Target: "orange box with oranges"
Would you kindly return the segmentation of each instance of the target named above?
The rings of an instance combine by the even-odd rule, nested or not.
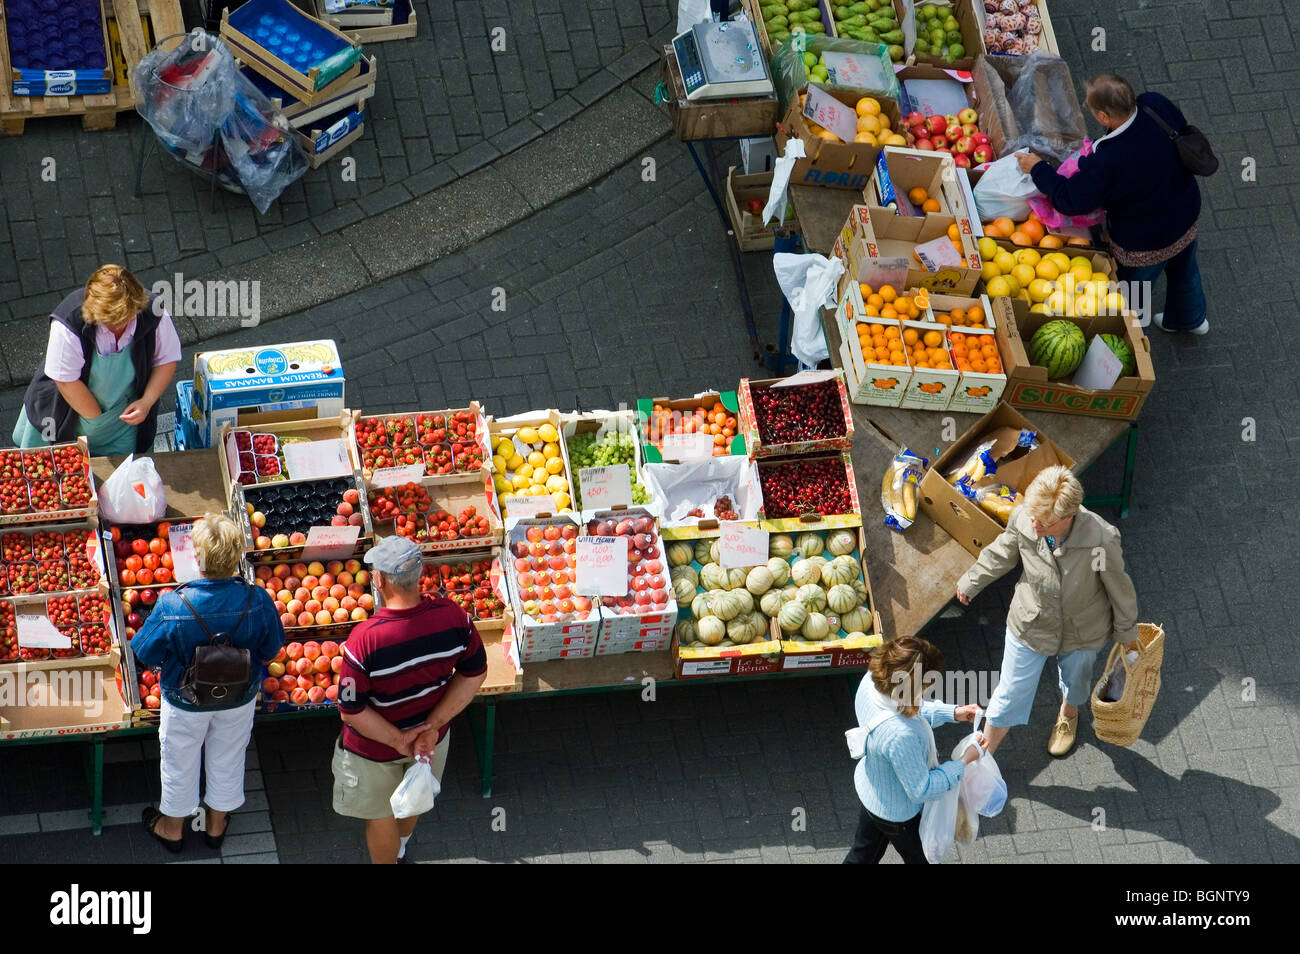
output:
[[[900,408],[943,410],[947,408],[960,379],[960,374],[955,368],[943,328],[933,323],[911,320],[901,322],[902,341],[912,369],[911,380],[903,395]]]
[[[971,297],[931,294],[928,299],[929,303],[922,320],[942,324],[952,328],[986,328],[991,330],[996,328],[991,304],[987,296],[982,293],[977,297]]]
[[[948,346],[960,376],[949,404],[949,410],[984,413],[994,408],[1008,384],[995,330],[988,328],[964,328],[952,327],[947,332]]]
[[[843,337],[840,356],[848,383],[850,400],[854,403],[890,407],[898,407],[911,380],[912,372],[903,340],[901,322],[893,319],[856,320]]]
[[[969,221],[964,225],[951,215],[933,214],[917,217],[899,215],[887,208],[871,207],[864,219],[853,219],[854,236],[848,250],[850,271],[860,280],[873,269],[898,269],[904,279],[895,287],[924,288],[931,292],[961,295],[968,295],[975,290],[983,267],[978,248],[968,231]],[[940,265],[932,270],[926,267],[916,254],[917,247],[946,237],[960,255],[960,264]]]

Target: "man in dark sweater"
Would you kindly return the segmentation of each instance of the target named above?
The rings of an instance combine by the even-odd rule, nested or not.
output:
[[[1108,133],[1094,142],[1092,154],[1079,160],[1077,172],[1070,178],[1060,176],[1050,163],[1028,154],[1018,156],[1021,169],[1030,174],[1036,187],[1046,195],[1057,212],[1075,216],[1101,208],[1106,212],[1106,238],[1118,266],[1117,278],[1124,282],[1154,282],[1163,271],[1167,277],[1165,311],[1154,316],[1156,325],[1166,331],[1205,334],[1208,330],[1207,307],[1196,259],[1197,221],[1202,201],[1195,177],[1183,167],[1171,140],[1146,110],[1153,111],[1176,131],[1187,125],[1182,112],[1163,95],[1148,92],[1136,97],[1130,83],[1115,74],[1100,74],[1088,82],[1085,104]],[[1143,326],[1152,308],[1148,297],[1143,313]]]

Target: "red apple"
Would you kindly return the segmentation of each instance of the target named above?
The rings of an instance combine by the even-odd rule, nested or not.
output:
[[[970,155],[972,161],[975,165],[979,165],[988,162],[992,161],[992,150],[985,144],[977,144]]]
[[[932,141],[928,138],[918,138],[914,144],[914,148],[925,151],[933,151],[935,147]]]
[[[949,141],[946,136],[940,134],[933,137],[932,141],[935,151],[948,151]]]
[[[956,140],[952,147],[954,152],[958,154],[969,154],[975,147],[975,143],[969,135],[965,135]]]
[[[914,127],[923,126],[926,121],[926,117],[920,112],[914,110],[908,114],[904,121],[906,127],[910,129]]]
[[[936,115],[928,117],[925,122],[925,129],[930,133],[932,137],[941,136],[945,133],[948,124],[945,117]]]
[[[966,168],[971,168],[971,160],[969,156],[965,154],[959,153],[954,156],[954,164],[959,167]]]
[[[958,112],[957,117],[962,124],[974,124],[978,122],[978,115],[976,110],[970,106]]]

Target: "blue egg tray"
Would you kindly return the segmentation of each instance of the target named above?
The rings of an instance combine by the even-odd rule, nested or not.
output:
[[[233,13],[222,15],[221,36],[235,50],[241,61],[302,101],[310,103],[320,98],[319,94],[336,81],[354,76],[360,72],[361,47],[338,30],[306,14],[285,0],[251,0]]]
[[[99,0],[7,0],[4,6],[4,29],[12,72],[6,79],[11,85],[12,94],[18,96],[46,96],[97,95],[111,92],[113,79],[108,53],[108,40]]]

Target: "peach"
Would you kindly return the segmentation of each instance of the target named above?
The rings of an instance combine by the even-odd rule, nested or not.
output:
[[[337,560],[327,562],[326,567],[327,572],[335,575],[344,570],[344,562]]]
[[[271,548],[272,543],[271,538],[264,536],[258,536],[255,541],[255,548],[259,550],[266,550]]]
[[[308,700],[308,696],[307,691],[301,688],[295,688],[289,697],[291,702],[295,704],[305,704]]]
[[[326,640],[321,642],[320,646],[322,654],[328,657],[332,658],[338,655],[340,650],[340,644],[332,640]]]
[[[305,564],[300,563],[294,565],[291,569],[291,575],[301,578],[307,575],[307,568]]]
[[[348,595],[353,597],[358,598],[365,594],[366,590],[365,587],[359,584],[353,583],[348,586]]]
[[[296,660],[303,657],[304,647],[301,642],[294,641],[287,644],[284,648],[286,657],[291,660]]]
[[[367,612],[373,609],[375,604],[374,597],[369,594],[363,594],[357,598],[359,608]]]
[[[337,600],[342,600],[347,594],[347,587],[339,583],[336,583],[330,587],[329,596]]]
[[[307,612],[305,610],[298,615],[298,626],[309,626],[313,624],[314,614]]]
[[[313,686],[308,692],[308,698],[311,703],[317,704],[322,703],[325,699],[325,692],[324,688],[317,686]]]
[[[298,686],[297,675],[286,675],[281,677],[280,682],[280,688],[284,691],[289,692]]]
[[[311,592],[308,588],[300,586],[296,588],[293,594],[293,598],[304,603],[311,598]]]
[[[280,549],[289,546],[289,539],[288,535],[280,533],[272,537],[271,544],[272,548]]]
[[[327,597],[321,601],[323,609],[332,613],[336,610],[340,608],[340,601],[332,597]]]
[[[283,663],[277,660],[275,660],[268,664],[268,673],[271,677],[275,677],[277,680],[285,674],[285,667]]]
[[[276,600],[273,605],[277,614],[281,616],[282,619],[287,613],[287,609],[286,604],[278,600]]]
[[[289,575],[290,571],[289,565],[284,563],[280,563],[275,565],[272,571],[272,576],[278,579],[284,579]]]
[[[286,650],[282,645],[274,658],[274,662],[278,663],[282,663],[289,657]]]
[[[331,672],[330,659],[322,655],[315,658],[312,665],[314,672],[319,673]]]
[[[299,546],[306,543],[307,536],[300,531],[296,531],[289,535],[290,546]]]
[[[336,575],[336,585],[341,585],[346,588],[354,582],[354,578],[352,574],[346,571],[344,571]]]
[[[318,577],[325,572],[325,567],[320,561],[314,561],[308,564],[308,573]]]
[[[266,694],[272,694],[278,690],[280,685],[279,679],[268,677],[262,681],[262,691]]]
[[[293,576],[288,576],[284,578],[283,583],[284,588],[293,591],[297,590],[302,584],[300,578]]]
[[[304,690],[308,689],[314,684],[314,680],[311,676],[301,675],[297,677],[297,687]]]
[[[351,596],[344,596],[339,602],[340,607],[349,611],[349,612],[357,607],[357,600]]]
[[[328,610],[320,609],[315,616],[315,621],[317,625],[327,625],[333,621],[332,615]]]
[[[314,686],[323,688],[332,685],[332,675],[327,673],[323,673],[319,674],[316,674],[313,681]]]
[[[304,657],[294,661],[292,668],[289,671],[301,676],[312,672],[312,661]]]
[[[327,587],[318,585],[312,589],[311,598],[322,603],[329,595],[329,588]]]
[[[302,585],[310,590],[319,585],[319,580],[317,576],[311,574],[307,574],[302,579]]]
[[[369,618],[366,610],[359,607],[351,611],[351,619],[355,621],[363,621]]]
[[[310,599],[304,604],[304,610],[314,616],[317,613],[323,608],[321,604],[318,600]]]
[[[288,693],[282,689],[276,691],[272,696],[272,701],[279,702],[285,702],[289,701],[290,697]]]
[[[355,559],[349,559],[344,565],[344,570],[354,574],[361,570],[362,566],[361,562]]]
[[[354,582],[360,585],[365,586],[369,585],[370,581],[370,572],[363,570],[359,570],[354,573]]]
[[[343,665],[343,657],[341,656],[336,656],[331,659],[331,670],[335,673],[340,673]]]
[[[267,565],[260,565],[255,571],[255,576],[257,580],[264,581],[272,578],[272,568]]]
[[[325,699],[332,701],[337,701],[338,695],[338,688],[336,685],[332,685],[325,689]]]
[[[286,604],[293,599],[293,592],[287,589],[280,589],[275,592],[275,599]]]
[[[333,575],[328,573],[320,574],[319,581],[320,585],[327,588],[332,587],[336,581]]]
[[[303,643],[303,656],[312,661],[321,655],[321,646],[319,642],[312,640]]]
[[[303,601],[297,599],[293,599],[286,604],[286,613],[294,615],[295,617],[303,612],[305,607]]]
[[[350,617],[349,611],[340,607],[334,609],[332,615],[333,621],[337,623],[347,622]]]

